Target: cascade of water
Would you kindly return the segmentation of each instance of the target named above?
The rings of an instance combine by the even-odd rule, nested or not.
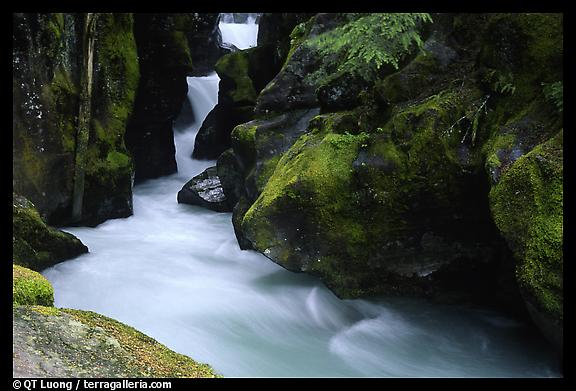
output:
[[[179,131],[175,131],[174,139],[176,150],[176,158],[179,176],[189,179],[199,173],[197,168],[206,166],[205,162],[201,162],[191,159],[195,138],[198,131],[203,121],[216,104],[218,97],[218,84],[220,80],[216,72],[206,77],[188,77],[188,95],[194,114],[195,122],[186,129]]]
[[[96,311],[135,327],[176,351],[210,364],[224,376],[345,376],[349,377],[368,376],[486,376],[507,377],[556,376],[550,351],[526,333],[523,326],[486,311],[434,305],[422,300],[340,300],[314,278],[305,275],[290,273],[258,253],[240,250],[233,231],[230,214],[213,212],[195,206],[176,204],[176,194],[185,181],[215,162],[190,160],[195,135],[202,121],[216,102],[218,79],[215,74],[204,78],[188,78],[189,95],[197,122],[184,131],[175,133],[179,173],[146,182],[134,187],[134,215],[125,219],[110,220],[94,228],[78,227],[66,229],[88,245],[91,252],[43,271],[54,287],[56,306]]]
[[[246,23],[239,23],[235,22],[234,17],[229,14],[222,14],[224,15],[220,20],[219,26],[223,43],[231,44],[235,46],[239,49],[245,49],[256,46],[258,31],[258,25],[256,22],[256,14],[249,14],[247,17]]]

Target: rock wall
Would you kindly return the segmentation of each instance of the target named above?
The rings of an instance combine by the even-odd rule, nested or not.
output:
[[[41,215],[52,225],[70,224],[70,219],[79,96],[82,28],[82,14],[14,14],[13,47],[13,187],[16,192],[26,196],[36,205]],[[137,55],[132,30],[133,20],[131,14],[99,14],[97,19],[92,116],[87,154],[85,197],[81,224],[95,225],[109,218],[126,217],[132,213],[131,189],[132,161],[125,148],[123,139],[127,120],[131,112],[139,76]]]
[[[175,149],[173,139],[173,123],[180,111],[187,94],[186,76],[197,76],[209,73],[213,68],[216,61],[225,52],[219,46],[220,38],[217,26],[218,14],[186,14],[136,14],[134,31],[138,48],[141,76],[134,108],[134,114],[126,132],[126,143],[135,160],[135,182],[170,174],[176,172]]]

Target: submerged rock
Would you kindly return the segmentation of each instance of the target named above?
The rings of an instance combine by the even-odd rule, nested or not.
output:
[[[216,167],[210,167],[200,174],[188,181],[178,193],[177,199],[178,203],[182,203],[201,206],[219,212],[231,212],[232,210],[227,201],[222,185],[218,176]]]
[[[40,306],[14,306],[13,311],[13,377],[20,377],[179,377],[218,377],[208,365],[198,363],[188,357],[174,352],[151,338],[124,324],[93,312]]]

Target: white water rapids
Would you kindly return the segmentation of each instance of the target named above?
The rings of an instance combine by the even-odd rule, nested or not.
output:
[[[235,238],[229,213],[219,213],[176,202],[176,195],[184,183],[215,162],[192,160],[190,157],[200,121],[184,132],[175,134],[179,173],[137,185],[134,189],[134,215],[129,218],[110,220],[94,228],[67,228],[90,248],[90,253],[54,266],[43,273],[54,285],[56,306],[95,311],[131,325],[174,350],[211,365],[217,372],[229,377],[378,377],[397,376],[468,377],[527,377],[558,376],[551,352],[522,325],[501,315],[485,310],[433,304],[423,300],[390,299],[374,300],[340,300],[318,281],[310,276],[288,272],[256,252],[240,250]],[[218,77],[214,74],[207,77],[188,79],[190,98],[196,119],[204,119],[217,100]],[[251,41],[232,42],[238,47],[255,45],[254,26]]]

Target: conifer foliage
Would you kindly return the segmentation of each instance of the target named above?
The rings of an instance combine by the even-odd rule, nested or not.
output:
[[[310,45],[317,50],[319,54],[326,58],[332,58],[338,66],[328,73],[324,67],[310,76],[313,80],[349,72],[369,80],[383,65],[388,64],[397,69],[401,60],[414,49],[423,45],[419,30],[420,26],[427,22],[432,22],[432,17],[427,13],[378,13],[364,14],[354,13],[345,15],[348,23],[320,35],[311,40]]]

